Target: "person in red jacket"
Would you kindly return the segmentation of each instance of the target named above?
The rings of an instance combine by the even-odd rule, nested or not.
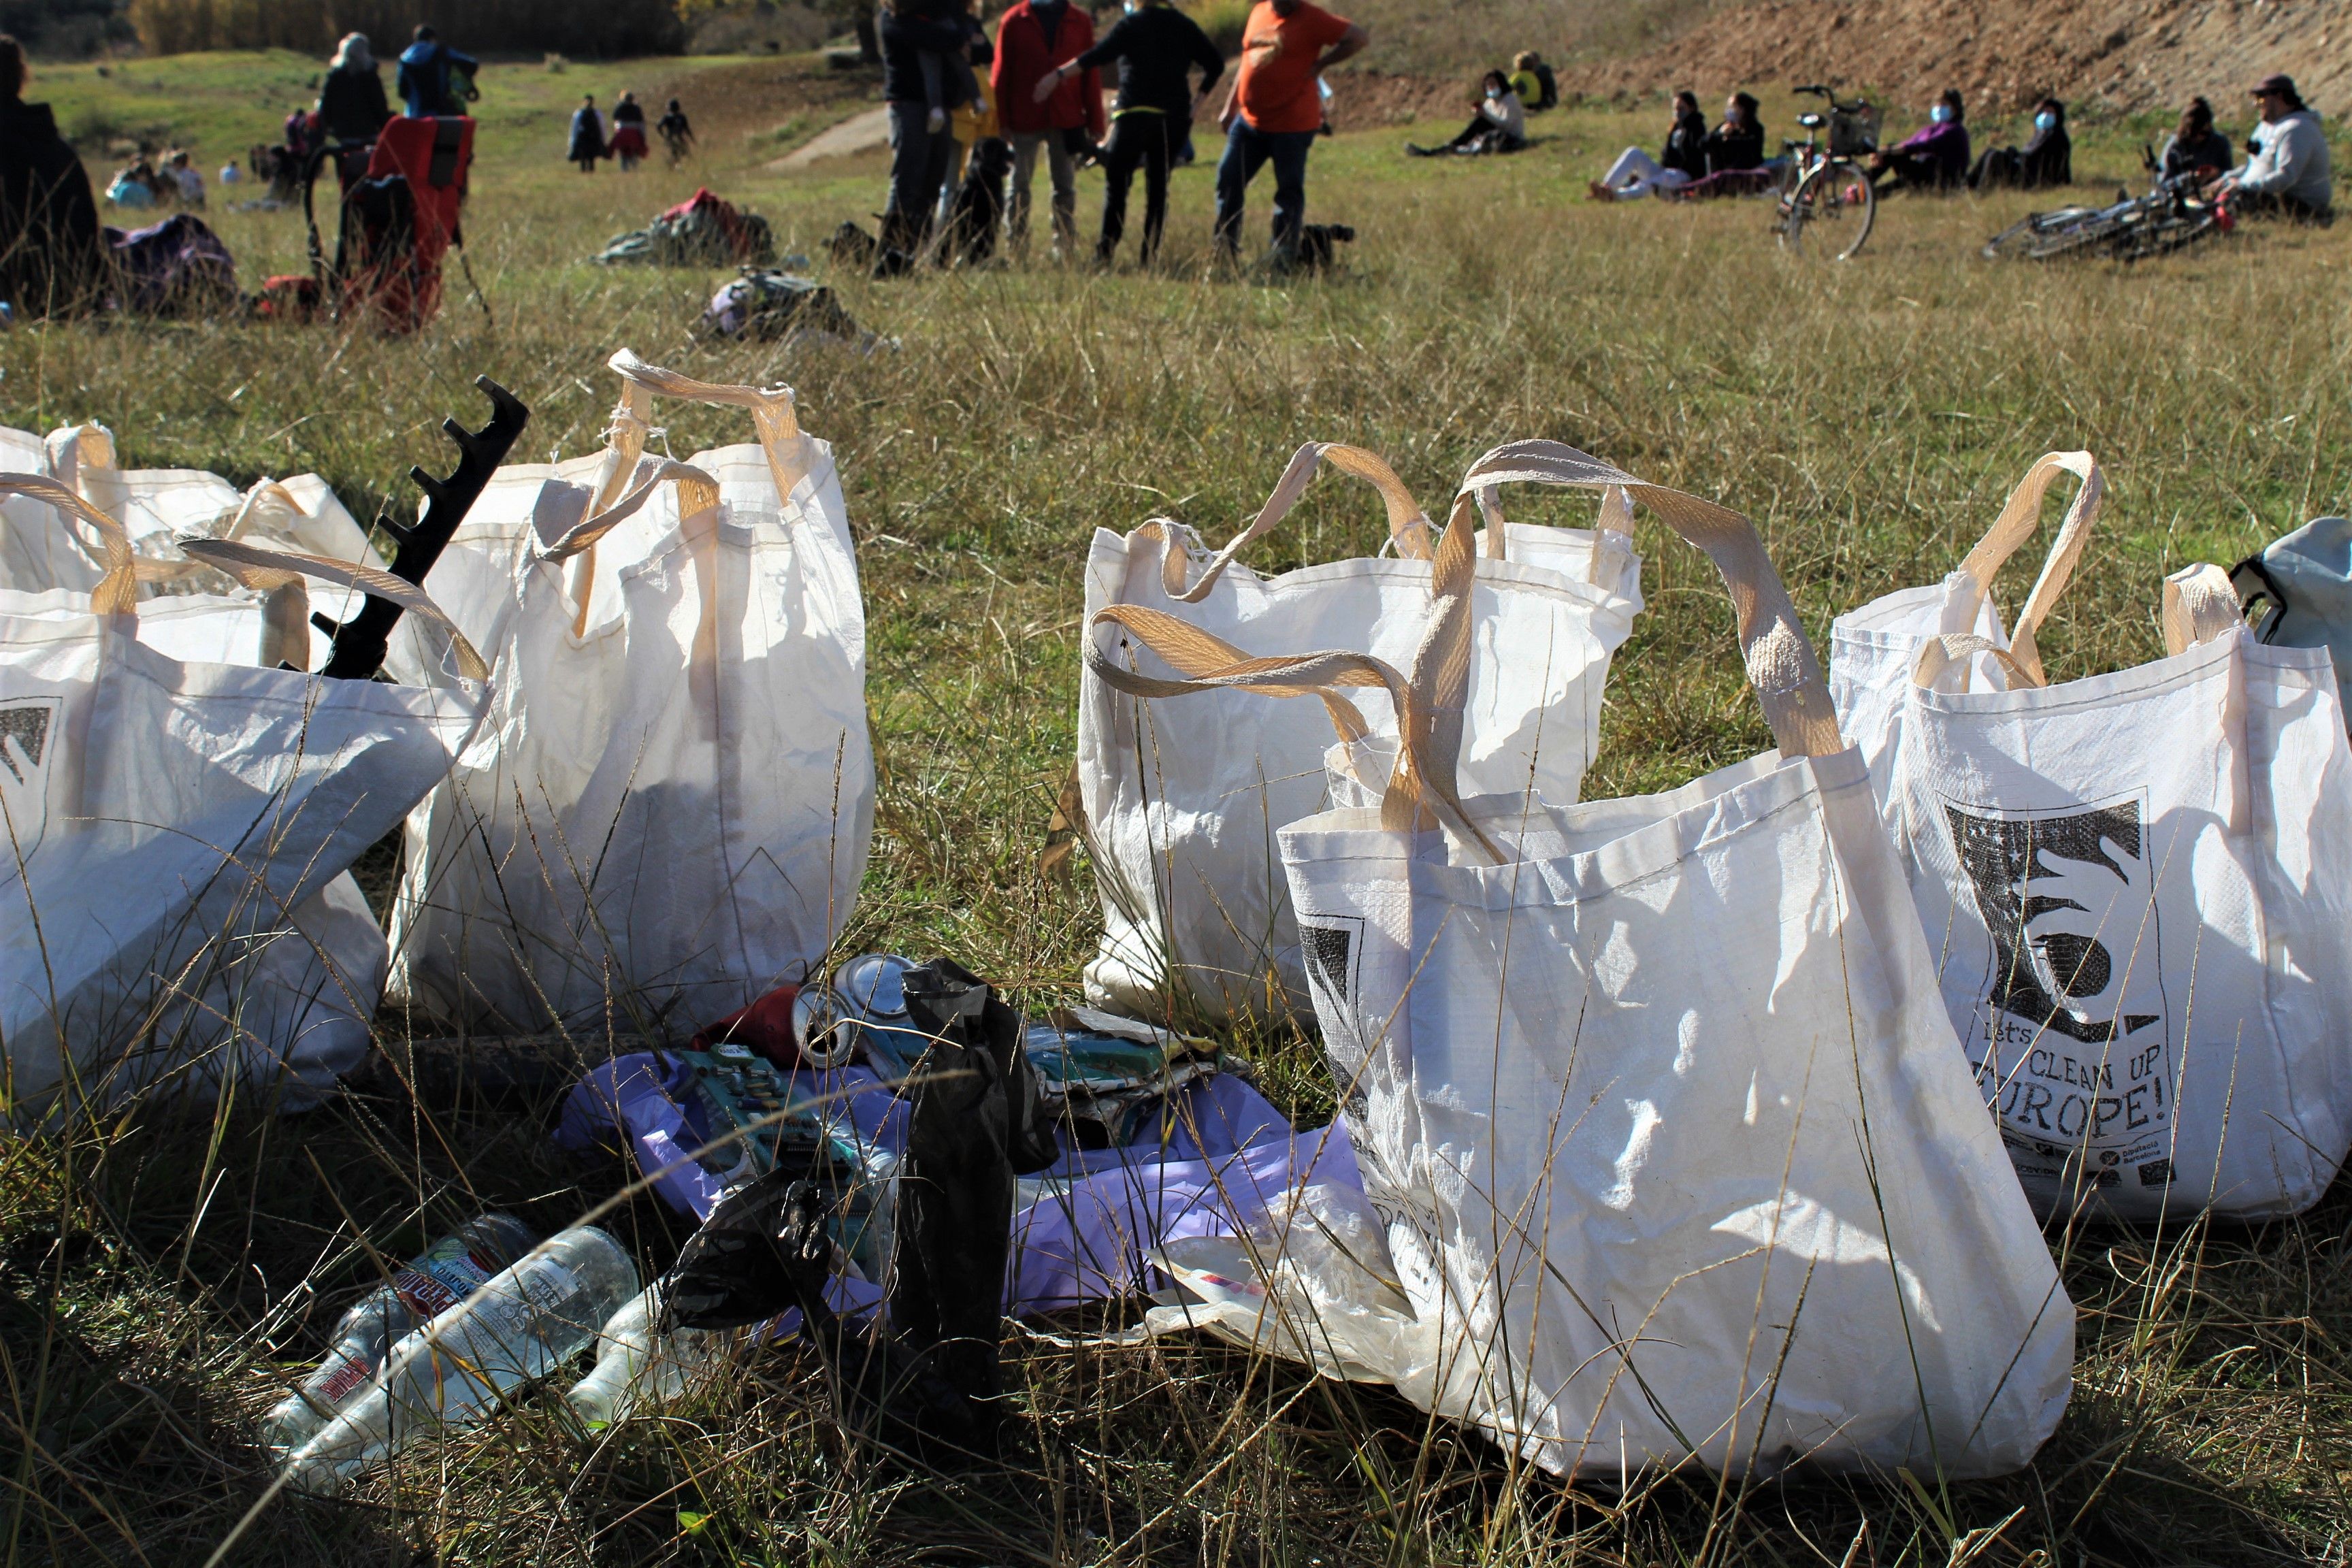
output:
[[[1039,80],[1092,47],[1096,40],[1092,22],[1084,10],[1066,0],[1021,0],[1005,14],[998,32],[991,82],[1003,132],[1013,146],[1014,163],[1008,221],[1009,238],[1016,251],[1025,247],[1032,182],[1039,147],[1046,152],[1053,191],[1056,246],[1070,253],[1076,247],[1076,161],[1066,136],[1082,128],[1097,143],[1107,133],[1098,68],[1064,76],[1041,103],[1034,91]]]

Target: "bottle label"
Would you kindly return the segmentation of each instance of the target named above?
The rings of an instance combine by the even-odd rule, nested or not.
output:
[[[365,1359],[353,1356],[340,1356],[330,1361],[310,1381],[308,1391],[323,1402],[331,1405],[338,1404],[365,1382],[373,1369]]]
[[[436,1247],[414,1266],[401,1270],[394,1278],[394,1289],[400,1299],[423,1319],[429,1319],[449,1309],[478,1289],[497,1269],[495,1266],[487,1267],[453,1238],[451,1242]]]

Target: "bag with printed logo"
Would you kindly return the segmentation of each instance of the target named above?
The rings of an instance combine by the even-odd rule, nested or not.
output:
[[[1091,1000],[1133,1016],[1164,1016],[1172,1004],[1209,1020],[1277,1019],[1311,1011],[1276,832],[1328,804],[1321,728],[1237,692],[1177,704],[1141,704],[1088,671],[1082,675],[1076,770],[1104,915],[1105,933],[1084,978]],[[1176,616],[1211,637],[1273,655],[1338,646],[1397,662],[1409,659],[1430,623],[1430,522],[1387,463],[1356,447],[1314,444],[1301,448],[1257,518],[1213,557],[1182,524],[1158,519],[1123,536],[1098,530],[1087,564],[1086,613],[1131,605]],[[1471,643],[1460,768],[1478,789],[1534,789],[1554,803],[1572,803],[1597,743],[1601,681],[1642,602],[1622,497],[1604,496],[1595,531],[1506,522],[1491,486],[1478,495],[1486,528],[1473,595],[1477,631]],[[1263,577],[1237,560],[1243,550],[1283,521],[1324,462],[1376,487],[1385,500],[1393,556],[1350,559]],[[1385,692],[1371,688],[1341,700],[1347,736],[1377,774],[1395,727]]]
[[[2213,1212],[2246,1218],[2299,1213],[2323,1195],[2352,1142],[2352,754],[2328,650],[2264,646],[2247,629],[2225,573],[2200,564],[2164,584],[2165,658],[2130,668],[2051,685],[2032,637],[2079,559],[2097,513],[2104,482],[2086,453],[2043,458],[1967,563],[1939,587],[1882,599],[1837,623],[1832,683],[1846,731],[1873,761],[1874,785],[1904,859],[1951,1017],[2029,1196],[2043,1213],[2087,1209],[2130,1220]],[[2084,481],[2017,628],[2004,637],[1988,595],[1993,571],[2032,531],[2049,479],[2064,470]]]
[[[483,710],[483,667],[460,638],[443,644],[450,679],[439,690],[317,677],[241,659],[178,658],[148,641],[172,617],[143,615],[131,542],[121,523],[53,479],[0,476],[12,529],[30,514],[60,530],[66,514],[100,542],[103,572],[75,614],[54,603],[70,590],[0,594],[0,1039],[5,1039],[7,1117],[20,1126],[114,1104],[146,1086],[261,1092],[287,1110],[314,1102],[364,1058],[387,955],[382,932],[347,868],[440,779]],[[439,620],[431,602],[397,578],[316,558],[284,556],[292,568],[263,572],[252,585],[300,634],[306,614],[299,586],[312,574],[395,600],[420,620]],[[211,541],[189,548],[232,552],[208,563],[246,573],[234,552],[274,552]],[[198,634],[237,605],[226,601],[186,616]]]
[[[1860,754],[1839,739],[1829,693],[1784,589],[1746,519],[1549,442],[1501,447],[1472,469],[1433,563],[1437,609],[1409,674],[1353,651],[1243,660],[1167,616],[1129,607],[1108,616],[1182,672],[1155,693],[1205,688],[1322,698],[1378,686],[1402,714],[1395,766],[1375,806],[1333,809],[1289,825],[1279,837],[1339,1106],[1387,1256],[1349,1258],[1365,1284],[1331,1342],[1340,1375],[1387,1377],[1423,1406],[1473,1422],[1550,1472],[1611,1478],[1685,1465],[1759,1476],[1798,1465],[1960,1479],[2022,1466],[2060,1420],[2071,1388],[2074,1312],[1961,1056]],[[1530,794],[1463,795],[1454,738],[1472,635],[1472,499],[1477,487],[1509,481],[1622,488],[1715,560],[1732,595],[1746,666],[1780,748],[1663,795],[1562,806]],[[1097,642],[1088,652],[1107,681],[1130,680]],[[1317,1290],[1280,1288],[1290,1307],[1324,1305]],[[1309,1321],[1276,1343],[1321,1338]]]
[[[393,929],[393,994],[440,1019],[485,1030],[524,1033],[625,1014],[649,1028],[667,1014],[693,1022],[722,1016],[813,970],[851,916],[868,851],[875,779],[864,698],[866,634],[853,547],[832,449],[799,427],[790,390],[710,385],[646,363],[624,349],[610,362],[624,385],[606,451],[572,464],[499,470],[432,574],[459,628],[480,642],[494,669],[490,715],[446,782],[412,816]],[[758,441],[701,452],[684,464],[643,456],[656,395],[748,410]]]

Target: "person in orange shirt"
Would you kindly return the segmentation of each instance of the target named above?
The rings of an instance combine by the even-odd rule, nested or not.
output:
[[[1229,138],[1217,172],[1215,239],[1219,254],[1229,260],[1237,255],[1247,186],[1265,163],[1275,165],[1275,192],[1272,230],[1275,256],[1285,262],[1296,258],[1305,204],[1305,176],[1307,155],[1324,118],[1318,84],[1321,71],[1360,52],[1370,39],[1366,26],[1339,17],[1306,0],[1258,0],[1245,25],[1239,71],[1220,118]]]

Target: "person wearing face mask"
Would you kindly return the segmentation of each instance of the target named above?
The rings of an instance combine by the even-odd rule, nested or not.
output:
[[[1930,123],[1895,147],[1876,153],[1869,163],[1874,183],[1893,182],[1897,187],[1948,191],[1964,184],[1971,163],[1969,139],[1965,124],[1965,103],[1958,90],[1946,89],[1931,110]]]
[[[2053,98],[2045,98],[2036,106],[2032,135],[2023,147],[1990,146],[1969,173],[1968,185],[1976,191],[2007,187],[2030,190],[2071,184],[2071,141],[2065,129],[2063,102]]]
[[[2260,106],[2261,121],[2250,141],[2250,161],[2209,184],[2208,196],[2231,198],[2233,209],[2242,216],[2284,216],[2300,222],[2326,224],[2332,221],[2332,176],[2329,148],[2316,114],[2306,107],[2290,77],[2273,74],[2256,85],[2252,93]]]
[[[1461,133],[1434,148],[1407,144],[1407,155],[1423,157],[1450,153],[1469,155],[1521,151],[1527,145],[1524,106],[1503,72],[1490,69],[1483,79],[1480,109]]]
[[[1670,194],[1678,199],[1694,200],[1756,194],[1772,187],[1779,172],[1766,163],[1764,154],[1765,135],[1757,99],[1742,90],[1727,100],[1723,122],[1706,135],[1701,146],[1708,166],[1706,175]]]
[[[1107,133],[1098,68],[1060,72],[1096,44],[1092,23],[1085,10],[1067,0],[1020,0],[1005,15],[998,29],[992,68],[992,92],[1003,131],[1015,154],[1006,230],[1015,251],[1025,251],[1034,173],[1040,149],[1046,153],[1053,193],[1053,222],[1057,249],[1065,253],[1076,247],[1076,162],[1068,133],[1082,131],[1096,143]],[[1034,89],[1051,73],[1055,84],[1041,100]]]
[[[1706,176],[1707,127],[1695,94],[1686,89],[1676,92],[1672,100],[1673,120],[1660,156],[1654,158],[1642,147],[1626,147],[1602,178],[1589,184],[1589,195],[1595,200],[1622,200],[1671,193]]]

